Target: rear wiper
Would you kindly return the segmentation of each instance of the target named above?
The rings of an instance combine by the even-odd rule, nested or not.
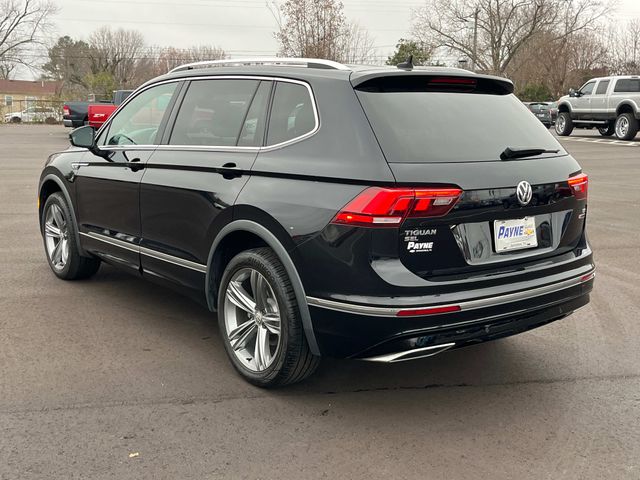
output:
[[[540,148],[517,148],[507,147],[500,155],[501,160],[508,160],[522,158],[539,155],[547,153],[559,153],[560,150],[551,150]]]

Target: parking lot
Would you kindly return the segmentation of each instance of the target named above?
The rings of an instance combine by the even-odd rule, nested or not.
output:
[[[640,479],[640,187],[640,142],[618,142],[580,131],[561,142],[590,176],[588,232],[599,266],[591,304],[567,319],[518,336],[417,361],[387,365],[353,361],[325,360],[318,373],[305,383],[270,392],[250,386],[235,374],[220,342],[214,315],[190,300],[105,265],[91,281],[65,282],[55,278],[46,262],[37,225],[36,192],[39,173],[48,153],[67,147],[67,130],[60,126],[0,125],[0,480],[38,478],[125,479],[288,478],[571,479]]]

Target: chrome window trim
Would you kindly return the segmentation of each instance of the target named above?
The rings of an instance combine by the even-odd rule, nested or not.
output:
[[[204,146],[188,145],[155,145],[97,146],[101,149],[108,150],[151,150],[158,149],[168,151],[175,150],[208,151],[239,152],[266,152],[276,150],[292,144],[300,142],[316,134],[321,126],[316,98],[311,87],[307,82],[300,80],[274,76],[248,75],[206,75],[204,76],[182,77],[154,83],[133,92],[116,110],[95,134],[96,138],[101,134],[103,129],[107,128],[120,110],[141,93],[156,86],[168,83],[176,82],[200,80],[231,79],[242,80],[242,79],[281,82],[298,84],[306,87],[311,100],[314,116],[315,124],[312,130],[295,138],[276,144],[257,147],[223,146],[208,145]]]
[[[528,290],[498,296],[443,305],[439,304],[396,307],[382,307],[353,304],[307,296],[308,305],[346,313],[382,317],[395,317],[400,311],[426,309],[440,307],[456,306],[460,307],[460,311],[467,311],[521,301],[577,286],[591,280],[595,277],[595,269],[589,273],[559,282]],[[412,315],[404,317],[415,317],[421,315]]]
[[[154,250],[136,245],[130,242],[128,242],[104,235],[94,232],[80,232],[80,235],[86,237],[112,245],[121,248],[176,265],[203,273],[207,273],[207,266],[199,263],[190,261]]]

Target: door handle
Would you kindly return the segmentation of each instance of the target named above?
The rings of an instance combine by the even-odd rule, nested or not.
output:
[[[89,162],[72,162],[71,164],[71,168],[74,170],[78,170],[80,167],[85,166],[89,166]]]
[[[232,162],[228,162],[223,165],[222,168],[235,168],[237,167],[236,163]]]
[[[242,176],[242,171],[236,167],[238,166],[233,162],[228,162],[221,167],[223,178],[227,179],[231,179],[236,178]]]

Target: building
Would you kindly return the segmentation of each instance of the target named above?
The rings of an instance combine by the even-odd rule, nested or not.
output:
[[[52,103],[61,90],[61,82],[47,81],[4,80],[0,78],[0,109],[5,113],[16,111],[21,111],[28,107],[37,103]]]

